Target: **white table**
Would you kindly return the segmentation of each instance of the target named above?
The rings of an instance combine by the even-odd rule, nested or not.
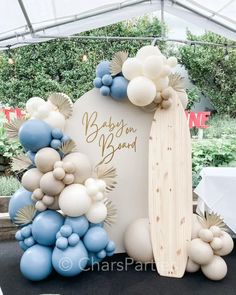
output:
[[[194,191],[199,197],[198,200],[198,206],[197,210],[201,212],[207,209],[211,212],[217,213],[223,218],[226,225],[236,234],[236,168],[224,167],[209,167],[202,169],[200,174],[202,178],[199,184]]]

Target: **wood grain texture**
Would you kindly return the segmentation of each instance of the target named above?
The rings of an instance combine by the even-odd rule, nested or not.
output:
[[[192,204],[192,174],[191,151],[191,143],[189,130],[185,114],[181,104],[176,96],[176,98],[171,107],[166,110],[158,108],[155,113],[151,129],[149,141],[149,215],[151,230],[151,237],[154,255],[158,273],[163,276],[181,278],[184,274],[187,261],[187,243],[191,238]]]

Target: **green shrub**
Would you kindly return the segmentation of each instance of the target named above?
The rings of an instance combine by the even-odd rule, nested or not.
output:
[[[0,178],[0,196],[11,196],[16,190],[20,188],[21,184],[20,183],[15,177],[11,176],[7,177],[3,176],[1,177]]]

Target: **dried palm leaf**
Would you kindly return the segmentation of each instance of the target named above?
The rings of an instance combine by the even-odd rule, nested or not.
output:
[[[78,151],[78,149],[75,142],[71,139],[62,144],[62,147],[61,145],[60,150],[64,155],[69,154],[69,153]]]
[[[201,224],[204,228],[210,228],[212,226],[217,226],[221,228],[222,230],[226,230],[226,226],[219,214],[213,213],[215,212],[210,213],[206,211],[204,214],[199,214],[198,219]]]
[[[28,167],[33,164],[32,163],[29,159],[25,154],[21,154],[17,156],[12,158],[11,165],[11,171],[15,172],[18,171],[24,170],[28,168]]]
[[[21,225],[26,225],[32,222],[32,221],[35,216],[37,210],[36,210],[34,205],[28,205],[22,208],[23,209],[18,210],[14,219],[14,223],[23,226]]]
[[[110,66],[111,75],[114,76],[122,72],[122,68],[123,64],[127,59],[128,57],[128,53],[123,51],[118,51],[120,52],[115,53],[111,61]]]
[[[184,77],[183,77],[178,73],[174,73],[169,76],[169,86],[171,86],[175,91],[179,91],[179,92],[184,90],[185,86],[184,88]]]
[[[107,199],[105,199],[104,203],[107,208],[107,216],[105,220],[104,219],[105,224],[109,225],[110,226],[116,222],[117,214],[117,210],[113,204],[111,200]]]
[[[66,117],[64,118],[68,118],[72,115],[73,109],[73,104],[70,98],[70,97],[63,93],[52,93],[48,98],[49,101],[57,107],[59,112],[63,114]]]
[[[26,118],[22,118],[18,119],[14,119],[10,122],[5,123],[4,126],[7,133],[8,137],[14,139],[18,138],[18,134],[19,130],[22,125],[26,120]]]
[[[117,182],[116,183],[115,179],[117,176],[116,170],[114,167],[105,165],[106,164],[100,164],[95,167],[95,172],[98,179],[102,179],[106,184],[106,191],[109,192],[113,190],[114,189]]]

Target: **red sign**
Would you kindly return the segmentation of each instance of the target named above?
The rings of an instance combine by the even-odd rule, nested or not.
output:
[[[25,111],[22,110],[18,108],[14,108],[9,107],[5,108],[0,108],[0,112],[3,112],[4,113],[6,118],[8,121],[9,122],[14,119],[16,118],[20,118],[25,115]]]
[[[190,129],[194,127],[198,128],[199,130],[200,128],[204,129],[210,127],[205,123],[208,121],[210,114],[210,112],[196,112],[198,113],[186,111],[185,113],[188,121],[189,127]]]

